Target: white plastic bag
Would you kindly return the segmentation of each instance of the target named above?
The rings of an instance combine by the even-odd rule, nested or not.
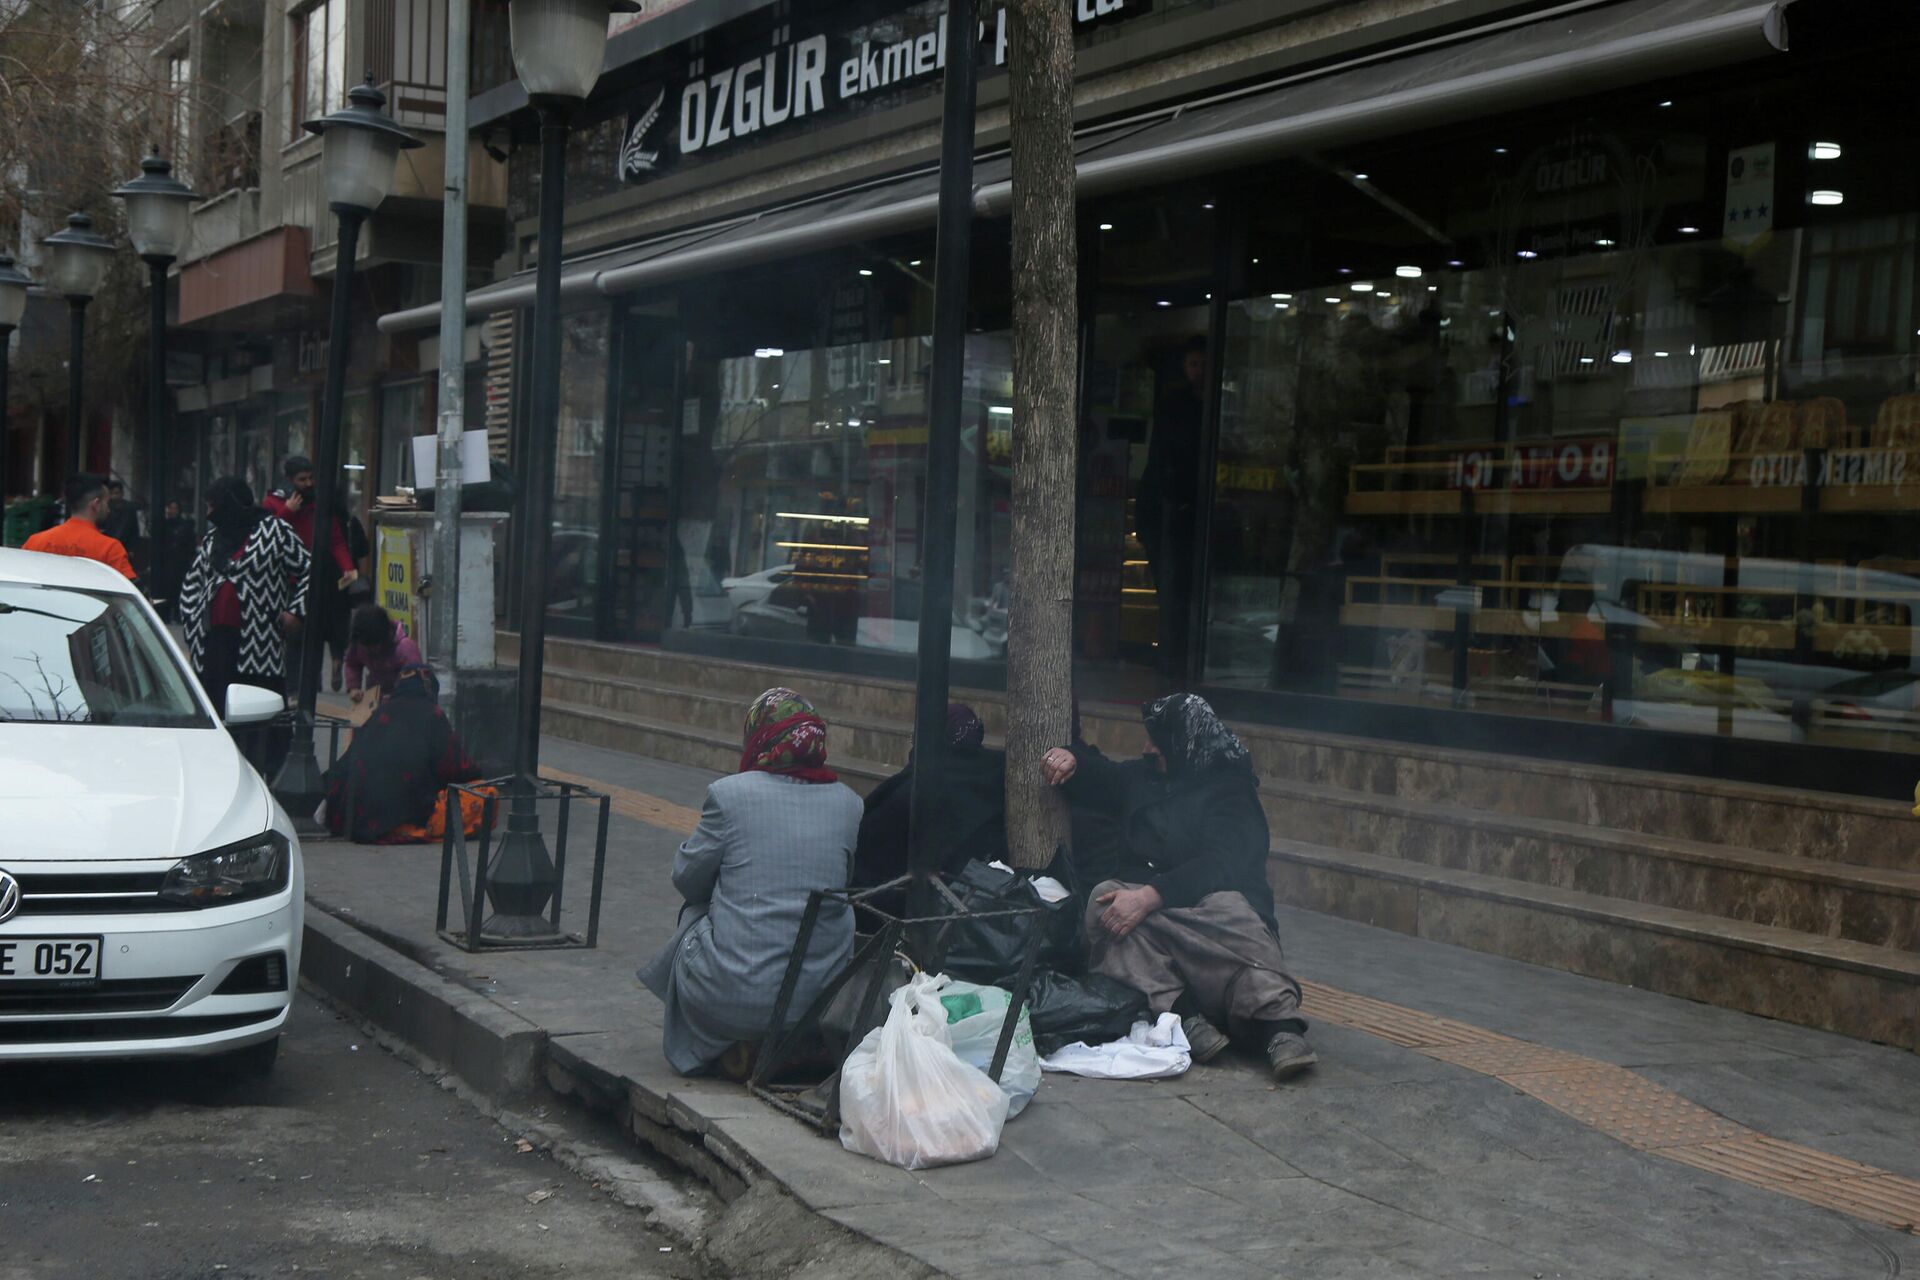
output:
[[[841,1140],[845,1148],[910,1170],[986,1158],[996,1151],[1009,1106],[1008,1096],[984,1073],[962,1061],[952,1049],[939,992],[946,979],[922,974],[890,995],[888,1020],[862,1040],[843,1065],[840,1084]]]
[[[1005,989],[948,979],[936,994],[949,1019],[947,1030],[954,1051],[964,1062],[988,1073],[1012,997]],[[1041,1071],[1028,1012],[1023,1007],[998,1084],[1010,1100],[1009,1119],[1020,1115],[1040,1085]]]

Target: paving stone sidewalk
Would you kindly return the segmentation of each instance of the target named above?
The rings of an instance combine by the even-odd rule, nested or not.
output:
[[[1321,1067],[1279,1088],[1250,1059],[1197,1068],[1177,1081],[1121,1084],[1050,1076],[991,1161],[911,1174],[851,1154],[730,1085],[677,1078],[659,1055],[660,1006],[632,974],[670,934],[679,903],[667,879],[678,833],[614,816],[599,950],[467,956],[433,934],[439,850],[316,843],[308,851],[309,896],[315,905],[403,942],[412,957],[544,1029],[568,1056],[697,1117],[818,1213],[956,1277],[1047,1276],[1314,1277],[1871,1277],[1920,1265],[1920,1239],[1630,1148],[1501,1082],[1371,1035],[1322,1022],[1311,1032]],[[1280,919],[1291,965],[1302,978],[1624,1067],[1755,1130],[1910,1178],[1920,1178],[1920,1059],[1899,1051],[1490,957],[1283,907]],[[553,741],[545,764],[697,810],[711,773]],[[584,866],[567,896],[573,928],[584,927]]]

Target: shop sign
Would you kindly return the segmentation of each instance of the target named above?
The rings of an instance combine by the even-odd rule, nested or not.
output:
[[[1771,229],[1775,190],[1775,145],[1769,143],[1734,149],[1729,153],[1723,235],[1728,244],[1743,249],[1756,247],[1768,239]]]
[[[378,602],[390,616],[405,625],[411,634],[418,634],[414,614],[414,568],[412,536],[409,530],[384,525],[378,531],[377,563],[376,568]]]
[[[621,182],[642,183],[680,159],[723,151],[749,139],[831,113],[855,110],[862,102],[887,92],[934,82],[947,63],[944,10],[929,12],[927,30],[884,44],[825,31],[780,41],[772,51],[711,68],[705,58],[688,58],[686,70],[669,82],[651,84],[635,96],[618,162]],[[1075,25],[1084,28],[1150,13],[1153,0],[1072,0]],[[992,67],[1004,67],[1007,56],[1007,16],[1003,8],[978,25]]]
[[[1904,483],[1909,454],[1904,450],[1856,449],[1827,451],[1820,456],[1817,467],[1810,470],[1806,452],[1753,457],[1748,466],[1748,480],[1751,487],[1803,487],[1811,481],[1823,487],[1898,486]]]
[[[1615,449],[1611,437],[1516,446],[1512,450],[1496,448],[1463,451],[1450,457],[1449,488],[1478,490],[1500,488],[1527,490],[1607,487],[1613,480]]]

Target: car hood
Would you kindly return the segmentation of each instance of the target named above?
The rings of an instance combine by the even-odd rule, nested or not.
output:
[[[223,730],[148,729],[38,723],[0,726],[0,855],[9,863],[46,860],[121,860],[178,857],[256,835],[271,825],[272,805],[266,787]]]

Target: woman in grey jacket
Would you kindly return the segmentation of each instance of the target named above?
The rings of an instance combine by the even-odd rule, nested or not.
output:
[[[720,1064],[725,1073],[743,1077],[749,1045],[764,1036],[810,892],[847,887],[863,808],[860,799],[827,768],[827,731],[811,704],[790,690],[776,687],[758,696],[746,713],[740,771],[709,786],[700,821],[676,857],[672,880],[686,901],[674,939],[639,972],[640,979],[665,1003],[664,1052],[674,1070],[690,1076]],[[804,1011],[851,955],[854,930],[852,912],[844,903],[829,901],[819,918],[790,1009]]]

